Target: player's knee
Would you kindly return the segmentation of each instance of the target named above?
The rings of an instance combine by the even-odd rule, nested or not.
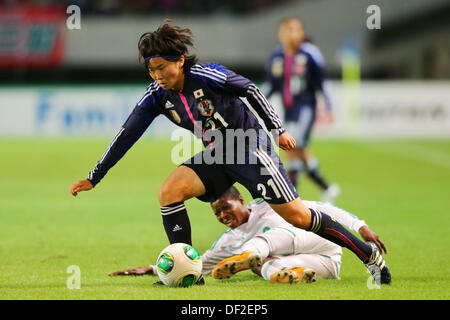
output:
[[[272,208],[282,217],[288,222],[294,226],[305,230],[309,228],[311,221],[311,211],[305,206],[303,202],[301,202],[300,197],[291,202],[279,205],[271,205]]]
[[[304,209],[306,210],[294,210],[290,212],[285,217],[284,215],[285,220],[294,226],[305,230],[309,228],[311,221],[311,214],[307,208]]]
[[[286,219],[289,223],[298,228],[306,230],[307,229],[308,229],[310,223],[310,219],[308,220],[305,216],[297,214],[291,216]]]
[[[191,187],[189,184],[179,181],[176,183],[165,183],[159,188],[158,193],[158,199],[161,206],[168,205],[177,202],[181,202],[186,200],[186,195],[188,194]]]

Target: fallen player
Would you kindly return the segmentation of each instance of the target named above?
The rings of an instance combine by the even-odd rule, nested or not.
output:
[[[220,198],[211,204],[213,210],[219,222],[229,227],[202,256],[203,266],[203,276],[212,273],[213,278],[220,279],[229,278],[235,273],[245,270],[250,269],[267,280],[274,283],[305,283],[312,282],[319,278],[328,279],[339,279],[342,251],[341,247],[312,233],[294,227],[282,218],[265,202],[261,200],[255,200],[246,205],[242,196],[235,187],[230,187]],[[385,245],[366,223],[350,213],[331,204],[312,201],[304,201],[308,207],[324,212],[337,221],[360,234],[362,238],[378,248],[382,252],[387,253]],[[149,266],[136,268],[109,273],[110,276],[156,274],[156,266]]]

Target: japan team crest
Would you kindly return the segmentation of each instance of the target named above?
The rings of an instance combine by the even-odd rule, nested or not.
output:
[[[210,117],[213,113],[214,111],[214,107],[212,104],[211,100],[207,99],[203,100],[202,99],[199,103],[198,101],[197,107],[201,114],[202,115],[206,117]]]

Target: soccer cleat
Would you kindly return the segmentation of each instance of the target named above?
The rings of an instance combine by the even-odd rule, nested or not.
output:
[[[384,284],[391,285],[391,274],[389,269],[376,244],[372,242],[367,242],[372,248],[372,253],[368,263],[365,264],[368,269],[372,275],[377,285]]]
[[[194,285],[205,285],[205,281],[203,275],[200,275],[199,279],[198,279]]]
[[[283,270],[273,273],[270,277],[270,282],[275,283],[287,283],[291,284],[304,283],[311,283],[316,281],[316,273],[312,269],[308,269],[303,267],[295,267],[288,269]]]
[[[331,184],[323,193],[321,198],[321,202],[334,204],[333,203],[335,202],[337,197],[339,196],[341,192],[339,186],[336,184]]]
[[[244,252],[244,253],[225,259],[217,264],[214,268],[212,272],[212,276],[216,279],[222,279],[229,278],[235,273],[256,267],[261,266],[262,262],[262,258],[260,254],[255,252]]]

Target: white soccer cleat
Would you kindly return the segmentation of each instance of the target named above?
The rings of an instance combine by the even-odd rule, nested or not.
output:
[[[214,268],[212,272],[212,276],[216,279],[222,279],[229,278],[235,273],[256,267],[261,266],[262,262],[262,258],[260,254],[255,252],[244,252],[244,253],[225,259],[217,264]]]
[[[321,198],[321,202],[333,204],[335,203],[336,199],[340,194],[341,192],[339,186],[336,184],[331,184],[323,193]]]
[[[292,268],[283,270],[271,274],[270,278],[270,282],[275,283],[287,283],[291,284],[304,283],[311,283],[316,281],[316,273],[312,269],[301,267]]]

